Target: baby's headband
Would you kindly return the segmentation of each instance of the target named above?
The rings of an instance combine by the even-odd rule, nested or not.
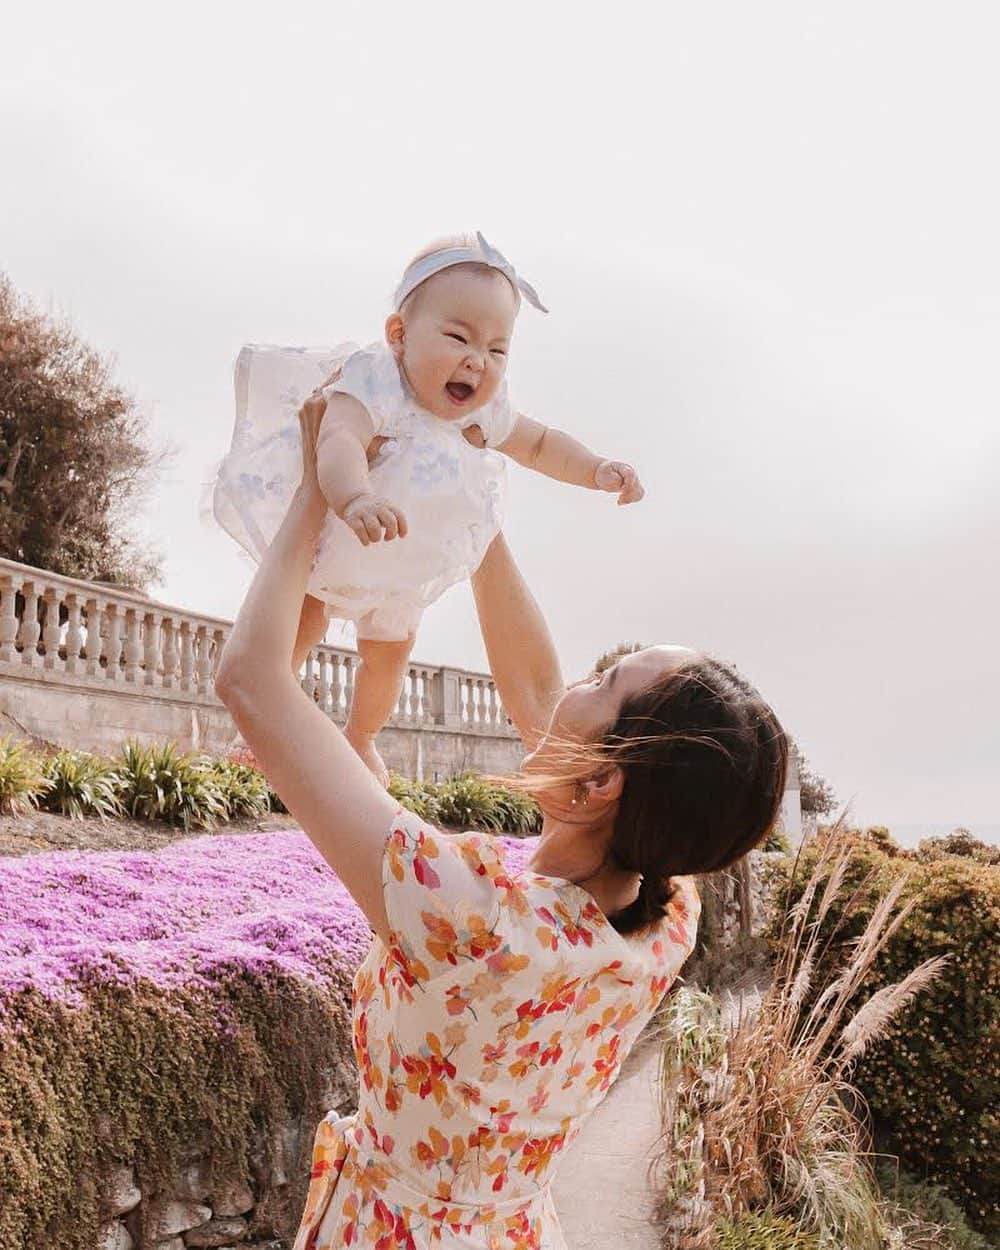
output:
[[[404,301],[416,287],[438,272],[458,264],[473,262],[486,265],[499,271],[508,279],[518,296],[523,295],[533,307],[544,313],[548,312],[532,286],[517,275],[513,266],[498,249],[489,244],[481,233],[476,232],[477,245],[446,248],[432,253],[417,260],[406,269],[394,296],[394,307],[397,312]]]

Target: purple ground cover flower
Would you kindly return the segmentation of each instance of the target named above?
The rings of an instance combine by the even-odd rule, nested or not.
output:
[[[263,834],[207,836],[185,840],[157,852],[51,852],[0,861],[0,1000],[29,986],[46,997],[74,1004],[82,1002],[81,985],[89,980],[129,982],[144,979],[166,989],[174,985],[210,985],[235,968],[260,977],[273,973],[321,980],[334,966],[354,971],[369,947],[370,931],[362,913],[305,834],[296,830]],[[521,869],[538,839],[500,838],[511,871]]]

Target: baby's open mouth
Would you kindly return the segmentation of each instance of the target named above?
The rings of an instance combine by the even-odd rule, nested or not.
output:
[[[446,385],[446,389],[452,399],[459,403],[465,403],[474,393],[474,389],[470,384],[462,382],[450,382]]]

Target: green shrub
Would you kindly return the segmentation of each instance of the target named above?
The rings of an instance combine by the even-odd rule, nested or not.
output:
[[[817,1235],[800,1230],[792,1219],[767,1211],[741,1215],[734,1221],[723,1220],[716,1227],[718,1250],[818,1250],[819,1240]]]
[[[868,974],[858,1000],[901,978],[923,960],[940,955],[950,956],[942,975],[891,1023],[885,1036],[859,1059],[854,1081],[868,1100],[880,1139],[915,1171],[944,1186],[977,1227],[990,1231],[1000,1226],[1000,1126],[997,1113],[1000,1075],[1000,868],[951,854],[923,863],[908,855],[886,853],[874,839],[843,835],[851,848],[844,889],[824,922],[824,963],[828,971],[860,932],[890,885],[905,876],[903,899],[910,908]],[[814,847],[804,853],[797,878],[784,886],[786,899],[801,898],[803,881],[818,853]]]
[[[768,834],[762,849],[767,852],[779,852],[787,855],[791,853],[791,844],[788,836],[783,829],[776,825]]]
[[[465,773],[441,783],[414,782],[393,773],[388,792],[403,805],[423,819],[444,825],[523,836],[538,832],[541,826],[541,811],[530,797],[472,773]]]
[[[985,864],[996,865],[1000,864],[1000,847],[992,846],[973,836],[967,829],[957,828],[949,835],[924,839],[919,843],[916,853],[917,858],[930,862],[948,855],[953,855],[972,859]]]
[[[209,768],[218,786],[225,806],[227,819],[258,819],[272,810],[272,792],[265,777],[258,769],[250,765],[227,760],[215,760]]]
[[[145,746],[130,740],[122,748],[118,771],[121,778],[120,799],[128,814],[135,819],[158,820],[183,826],[187,830],[194,828],[212,828],[227,815],[226,801],[211,760],[189,753],[181,755],[174,744],[168,743]]]
[[[0,814],[19,816],[36,807],[47,786],[41,760],[25,743],[9,737],[0,739]]]
[[[61,750],[47,758],[43,766],[47,787],[40,801],[44,808],[74,819],[96,816],[102,819],[121,815],[123,810],[118,794],[120,779],[116,768],[107,761],[83,751]]]
[[[887,1206],[887,1214],[901,1234],[900,1250],[990,1250],[990,1243],[969,1225],[962,1209],[951,1200],[944,1189],[930,1182],[918,1180],[892,1165],[891,1161],[882,1159],[876,1169],[877,1179]]]
[[[433,823],[440,819],[435,787],[432,784],[409,780],[394,772],[390,778],[389,791],[390,795],[420,818]]]
[[[536,831],[541,822],[539,809],[532,799],[470,773],[465,773],[438,785],[436,795],[440,822],[444,824],[459,827],[471,827],[494,833],[528,834]]]

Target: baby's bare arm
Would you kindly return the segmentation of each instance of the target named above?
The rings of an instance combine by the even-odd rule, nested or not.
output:
[[[523,466],[562,482],[618,494],[618,504],[634,503],[644,497],[644,490],[635,469],[625,462],[602,459],[581,443],[564,432],[518,413],[514,429],[499,449]]]
[[[499,450],[523,466],[559,481],[596,490],[596,473],[603,460],[581,443],[564,432],[545,425],[531,418],[519,414],[514,428]]]
[[[317,440],[317,477],[328,506],[350,527],[363,545],[405,537],[409,529],[403,513],[389,501],[373,493],[368,471],[370,461],[385,439],[374,435],[374,425],[365,407],[353,397],[338,392],[330,396]]]
[[[374,425],[365,407],[354,397],[336,392],[329,398],[317,441],[317,469],[320,486],[330,508],[340,516],[351,500],[370,491],[367,450],[374,436]]]

